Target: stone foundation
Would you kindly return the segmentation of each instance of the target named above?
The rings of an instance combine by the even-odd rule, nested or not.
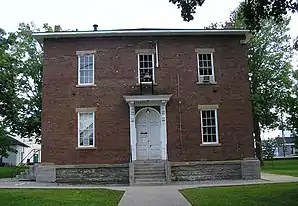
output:
[[[255,159],[246,159],[242,160],[220,161],[209,161],[187,162],[171,162],[171,181],[202,181],[211,180],[234,179],[260,179],[260,172],[259,161]]]
[[[56,165],[56,182],[63,183],[74,183],[95,184],[129,184],[129,164],[118,164],[110,165]]]
[[[200,181],[211,180],[234,179],[260,179],[260,164],[258,159],[250,158],[241,160],[223,161],[209,161],[187,162],[166,162],[165,168],[166,170],[166,183],[181,181]],[[37,167],[36,176],[36,181],[41,182],[75,183],[90,184],[133,184],[134,176],[134,163],[127,164],[93,165],[57,165],[46,163],[48,164],[41,164]]]

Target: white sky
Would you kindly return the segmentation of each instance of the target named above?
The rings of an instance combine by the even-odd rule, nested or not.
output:
[[[37,27],[41,27],[45,23],[49,23],[50,26],[59,25],[64,29],[92,30],[95,23],[99,25],[99,29],[141,28],[202,28],[216,22],[223,22],[229,19],[230,12],[234,10],[242,0],[206,0],[203,6],[198,8],[193,21],[189,22],[184,22],[180,15],[180,10],[174,5],[167,0],[85,0],[81,1],[75,0],[53,0],[49,1],[41,0],[2,0],[0,4],[1,5],[0,22],[0,27],[7,32],[15,31],[20,22],[29,22],[33,21]],[[293,39],[298,36],[298,14],[293,14],[290,25],[291,31],[290,33]],[[297,55],[293,64],[298,65]],[[273,132],[268,135],[275,136],[279,133]]]

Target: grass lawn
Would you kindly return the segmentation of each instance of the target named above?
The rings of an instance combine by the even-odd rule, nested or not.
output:
[[[11,174],[12,170],[16,167],[0,167],[0,178],[11,178]],[[23,172],[25,170],[29,168],[27,167],[23,167],[20,171],[19,173]],[[16,173],[15,175],[17,175]]]
[[[272,165],[272,161],[266,161],[264,162],[264,166],[262,167],[262,171],[268,173],[278,174],[285,175],[289,175],[298,177],[298,159],[293,159],[289,160],[273,160],[273,164]],[[297,192],[298,194],[298,191]]]
[[[102,206],[117,206],[124,192],[119,191],[115,191],[102,189],[0,189],[0,204],[4,206],[63,206]]]
[[[246,186],[224,187],[204,188],[200,188],[188,189],[180,191],[189,201],[193,206],[218,206],[216,205],[225,206],[260,206],[258,205],[267,206],[278,206],[283,205],[292,206],[296,206],[298,202],[298,183],[284,183],[282,184],[272,184],[256,185]]]

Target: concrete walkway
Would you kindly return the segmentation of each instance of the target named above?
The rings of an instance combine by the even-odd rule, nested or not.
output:
[[[298,177],[287,176],[283,175],[278,175],[262,173],[262,176],[260,180],[224,180],[212,181],[194,182],[191,184],[182,184],[184,183],[159,186],[153,186],[149,187],[141,186],[128,187],[125,192],[118,206],[173,206],[192,206],[183,196],[178,190],[182,189],[202,187],[208,187],[229,186],[242,185],[265,184],[271,183],[294,182],[298,182]]]
[[[263,184],[267,184],[289,182],[298,182],[298,177],[293,177],[291,176],[262,173],[261,179],[257,180],[222,180],[212,181],[192,182],[191,184],[188,182],[181,182],[178,184],[174,184],[158,186],[115,186],[81,185],[76,185],[53,183],[22,182],[16,180],[6,179],[0,179],[0,188],[46,188],[48,189],[53,188],[62,189],[66,188],[79,189],[91,189],[100,188],[116,190],[125,191],[125,193],[120,201],[119,206],[136,206],[134,205],[143,206],[190,206],[190,203],[182,196],[178,190],[182,189],[202,187],[210,187],[227,186],[244,185]]]
[[[173,187],[157,186],[148,186],[146,187],[132,187],[127,189],[124,194],[118,206],[191,206],[191,205],[183,196],[178,190]]]

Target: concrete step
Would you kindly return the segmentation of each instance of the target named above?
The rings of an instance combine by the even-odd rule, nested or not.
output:
[[[135,170],[152,170],[150,171],[155,170],[165,170],[165,167],[154,167],[150,166],[146,167],[148,166],[144,167],[141,167],[137,166],[139,167],[134,167]]]
[[[156,179],[160,179],[164,178],[165,180],[166,176],[165,174],[153,174],[155,175],[149,174],[135,174],[135,179],[144,179],[142,178],[146,179],[149,178]]]
[[[161,177],[155,178],[145,177],[139,178],[135,177],[135,182],[164,182],[166,181],[165,177]]]
[[[36,177],[33,170],[35,169],[32,167],[24,171],[17,175],[16,174],[16,179],[20,181],[35,181],[36,179]]]
[[[137,164],[139,163],[141,164],[144,163],[151,163],[149,164],[154,163],[165,163],[165,161],[163,160],[137,160],[133,162]]]
[[[135,170],[134,174],[137,175],[142,174],[140,175],[144,174],[142,175],[148,175],[146,174],[150,175],[154,175],[165,174],[165,170],[151,170],[153,171],[147,170]]]
[[[166,180],[164,179],[139,179],[135,180],[134,186],[135,185],[153,185],[166,184]]]
[[[165,168],[165,165],[153,164],[147,164],[143,165],[134,165],[135,168]]]

